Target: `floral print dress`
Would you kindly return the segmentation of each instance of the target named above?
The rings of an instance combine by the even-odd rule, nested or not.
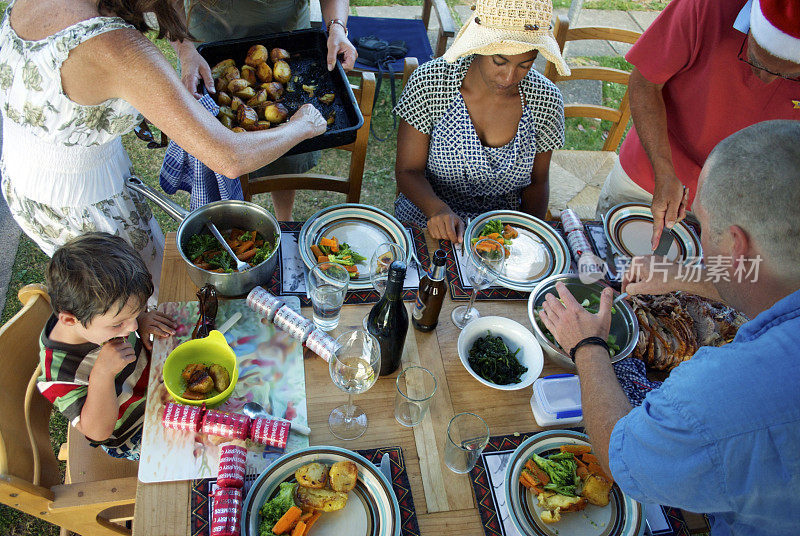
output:
[[[140,253],[150,269],[156,286],[159,279],[164,237],[145,199],[125,186],[124,180],[132,175],[131,163],[121,143],[121,135],[130,131],[141,119],[140,114],[124,100],[112,99],[93,106],[80,105],[67,98],[61,84],[61,67],[71,50],[86,40],[108,31],[133,27],[117,17],[97,17],[79,22],[41,40],[30,41],[20,38],[8,22],[13,3],[6,10],[0,29],[0,112],[2,116],[3,139],[0,166],[3,193],[13,216],[22,229],[49,255],[69,239],[90,231],[104,231],[127,239]]]

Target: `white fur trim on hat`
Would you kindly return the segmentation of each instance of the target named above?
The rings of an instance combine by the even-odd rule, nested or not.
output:
[[[548,30],[532,31],[520,31],[499,29],[486,26],[476,23],[473,17],[462,27],[451,45],[443,56],[445,60],[452,63],[462,56],[474,54],[490,55],[497,54],[512,55],[519,54],[536,49],[549,61],[553,62],[561,75],[568,76],[571,72],[561,54],[557,43],[552,35]]]
[[[750,17],[750,31],[753,37],[759,45],[771,54],[779,58],[800,64],[800,39],[788,34],[774,25],[771,21],[766,18],[761,8],[760,0],[753,0]],[[792,21],[794,24],[798,21]]]

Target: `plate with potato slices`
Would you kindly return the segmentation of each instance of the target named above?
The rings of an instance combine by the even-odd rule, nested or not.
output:
[[[552,430],[537,434],[523,442],[512,454],[507,463],[504,486],[506,503],[512,521],[521,534],[544,536],[554,536],[568,534],[572,536],[640,536],[644,534],[645,524],[642,505],[625,495],[615,483],[603,471],[593,453],[587,435],[569,430]]]
[[[244,502],[241,523],[242,536],[273,536],[277,535],[330,536],[346,534],[352,536],[400,536],[401,522],[399,506],[390,483],[377,467],[355,452],[334,446],[314,446],[284,455],[266,469],[254,482]]]

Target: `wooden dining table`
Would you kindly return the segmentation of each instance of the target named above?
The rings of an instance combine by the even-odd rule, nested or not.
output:
[[[432,332],[422,333],[409,326],[402,359],[402,368],[416,363],[429,369],[438,380],[438,388],[432,400],[429,412],[421,424],[411,428],[400,425],[394,418],[395,381],[397,373],[379,379],[369,391],[356,397],[355,401],[368,414],[368,429],[362,437],[351,441],[341,441],[331,434],[327,422],[331,409],[345,402],[347,395],[332,384],[326,362],[310,353],[304,360],[310,445],[333,445],[353,450],[397,446],[402,449],[421,535],[454,534],[481,536],[484,532],[469,475],[453,473],[444,463],[444,448],[448,423],[456,413],[475,412],[486,421],[493,436],[536,431],[541,429],[535,422],[530,406],[531,388],[509,391],[491,389],[475,380],[463,366],[457,352],[457,342],[460,331],[450,320],[451,309],[465,302],[454,302],[447,296],[444,301],[438,325]],[[156,483],[137,483],[133,536],[190,536],[190,481]],[[175,233],[170,233],[167,237],[160,282],[159,302],[194,301],[197,288],[188,277],[185,264],[176,248]],[[526,300],[510,301],[477,301],[476,306],[483,316],[497,315],[512,319],[531,329]],[[362,320],[372,305],[344,305],[334,336],[346,330],[361,328]],[[546,361],[542,376],[565,371]],[[437,242],[426,235],[429,252],[438,248]],[[310,318],[312,310],[303,307],[303,314]],[[406,303],[409,312],[414,303]]]

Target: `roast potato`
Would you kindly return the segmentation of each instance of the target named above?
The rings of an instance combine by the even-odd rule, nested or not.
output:
[[[181,396],[183,398],[189,400],[204,400],[208,397],[202,393],[197,393],[187,389]]]
[[[316,489],[305,487],[300,485],[296,487],[295,496],[295,501],[298,506],[305,510],[312,509],[327,512],[331,512],[339,510],[345,507],[347,500],[347,494],[327,489]]]
[[[234,119],[224,115],[219,115],[218,117],[220,122],[227,128],[229,129],[233,129],[235,124],[235,123]]]
[[[251,107],[252,107],[260,103],[266,102],[268,99],[267,92],[265,89],[261,89],[256,92],[255,96],[248,100],[246,104]]]
[[[207,369],[206,365],[199,363],[191,363],[186,366],[183,370],[181,375],[183,379],[187,382],[189,382],[193,374],[198,371],[206,371]]]
[[[214,85],[217,95],[218,93],[227,91],[227,88],[228,82],[224,77],[214,78]]]
[[[328,117],[327,116],[326,122],[328,126],[332,126],[334,124],[335,120],[335,111],[336,110],[332,111]]]
[[[270,60],[273,64],[280,60],[285,60],[290,57],[289,53],[285,49],[279,48],[273,48],[270,52],[269,56]]]
[[[224,79],[229,83],[232,80],[242,78],[239,69],[234,66],[227,68],[224,73],[222,77]]]
[[[257,84],[256,69],[249,65],[244,65],[241,70],[241,75],[243,79],[247,80],[250,85],[253,86]]]
[[[231,80],[228,85],[228,91],[232,94],[236,94],[244,89],[249,87],[249,84],[247,80],[242,78],[236,78],[238,79]]]
[[[237,120],[240,126],[246,129],[251,126],[255,125],[258,121],[258,116],[256,112],[251,108],[245,105],[239,107],[237,114]]]
[[[218,117],[221,118],[222,116],[226,116],[230,118],[232,120],[236,118],[236,114],[234,112],[230,107],[224,106],[220,106],[219,108]]]
[[[213,364],[208,368],[208,372],[212,379],[215,387],[220,393],[226,390],[230,384],[230,376],[227,369],[217,364]]]
[[[251,127],[251,130],[257,131],[258,130],[264,130],[269,129],[271,125],[268,121],[260,120],[257,123]]]
[[[256,68],[259,64],[266,62],[269,56],[268,51],[263,45],[258,44],[251,46],[246,55],[245,64]]]
[[[211,392],[214,388],[214,382],[206,370],[195,370],[191,375],[187,383],[187,388],[188,390],[196,393],[207,394]]]
[[[256,74],[258,79],[262,82],[267,83],[272,82],[273,78],[273,73],[271,67],[266,63],[260,63],[256,68]]]
[[[218,105],[230,106],[232,101],[231,96],[226,92],[222,91],[217,94],[217,96],[216,100]]]
[[[271,82],[266,85],[266,90],[271,101],[272,100],[278,100],[282,96],[284,92],[284,88],[282,84],[278,82]]]
[[[273,72],[273,78],[277,81],[283,84],[287,83],[291,78],[291,69],[288,63],[282,60],[279,60],[274,63],[272,68]]]
[[[236,96],[232,96],[231,101],[230,108],[235,112],[237,112],[240,106],[244,105],[244,103],[240,97]]]
[[[299,485],[309,488],[318,489],[324,488],[328,479],[329,470],[326,464],[317,462],[314,462],[304,465],[297,469],[294,475]]]
[[[214,66],[211,71],[212,78],[218,78],[223,76],[229,67],[235,67],[235,63],[233,59],[225,59]]]
[[[273,125],[281,123],[287,119],[288,115],[288,111],[285,106],[279,103],[275,103],[266,107],[265,107],[263,115],[265,120],[268,121]]]
[[[353,489],[357,482],[358,473],[356,464],[351,461],[339,461],[332,465],[329,472],[330,486],[334,491],[347,493]]]
[[[325,104],[330,104],[334,101],[335,95],[332,93],[327,93],[320,97],[319,96],[319,101]]]
[[[239,91],[234,93],[238,97],[245,101],[246,101],[255,96],[255,89],[249,86]]]
[[[239,127],[238,126],[231,129],[234,132],[239,133],[246,132],[245,128]]]

